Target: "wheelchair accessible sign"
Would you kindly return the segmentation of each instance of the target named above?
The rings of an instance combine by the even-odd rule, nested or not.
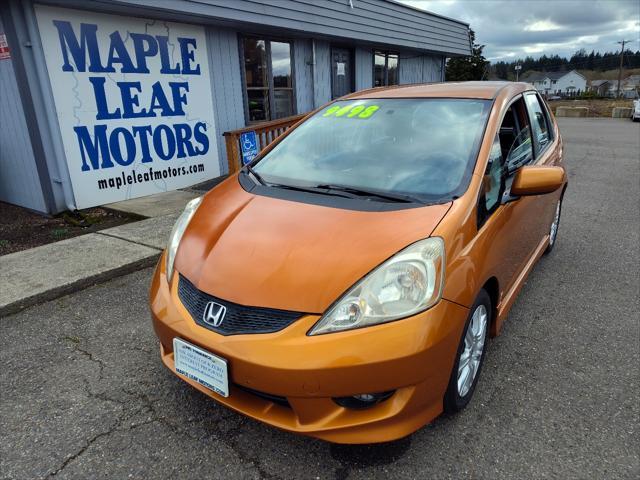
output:
[[[242,160],[243,165],[246,165],[252,161],[258,154],[258,143],[257,136],[254,130],[249,132],[241,133],[240,140]]]

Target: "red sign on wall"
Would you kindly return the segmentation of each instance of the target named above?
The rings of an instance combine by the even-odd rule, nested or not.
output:
[[[10,53],[8,44],[6,39],[6,35],[4,34],[0,34],[0,60],[6,59],[10,59]]]

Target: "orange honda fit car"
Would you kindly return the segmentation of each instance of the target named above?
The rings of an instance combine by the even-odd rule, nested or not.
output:
[[[410,434],[445,411],[456,412],[468,405],[481,372],[488,336],[496,336],[525,279],[539,257],[555,245],[566,182],[562,142],[555,120],[534,88],[524,83],[471,82],[374,89],[352,94],[314,111],[271,144],[251,163],[204,195],[190,202],[176,224],[153,278],[149,300],[163,363],[187,383],[221,403],[255,419],[286,430],[340,443],[386,442]]]

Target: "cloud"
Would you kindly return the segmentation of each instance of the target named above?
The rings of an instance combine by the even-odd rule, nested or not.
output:
[[[398,0],[408,5],[467,22],[476,34],[476,42],[485,45],[484,55],[491,60],[510,60],[528,55],[536,57],[543,54],[569,57],[577,50],[583,48],[602,52],[619,50],[619,46],[616,42],[623,39],[632,41],[629,45],[629,49],[640,50],[640,2],[636,0],[520,0]]]
[[[523,30],[527,31],[542,32],[561,29],[560,26],[547,19],[548,20],[539,20],[525,26]]]

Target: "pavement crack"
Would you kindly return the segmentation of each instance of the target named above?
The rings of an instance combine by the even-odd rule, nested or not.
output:
[[[252,465],[258,473],[261,479],[272,480],[284,480],[284,478],[266,471],[263,467],[259,457],[244,452],[240,447],[237,434],[243,430],[245,423],[244,419],[240,419],[239,423],[234,427],[225,433],[225,438],[220,438],[220,440],[230,448],[238,457],[242,461]]]
[[[94,356],[95,355],[81,346],[81,339],[77,337],[67,335],[63,337],[62,336],[62,340],[67,341],[70,345],[73,351],[79,353],[94,363],[99,366],[98,375],[98,381],[101,381],[103,378],[105,366],[104,362],[100,359]]]
[[[53,478],[65,469],[68,465],[87,451],[91,446],[95,442],[101,438],[107,436],[116,431],[117,427],[120,422],[118,418],[114,426],[105,432],[97,434],[88,440],[86,444],[75,453],[65,459],[62,465],[48,475],[47,478]]]
[[[59,468],[48,474],[46,478],[53,478],[63,471],[66,467],[85,453],[95,442],[116,432],[128,432],[140,427],[156,422],[159,419],[153,418],[140,422],[129,425],[123,428],[119,428],[124,420],[124,414],[116,419],[116,421],[112,427],[108,430],[100,433],[89,439],[86,444],[75,453],[66,458]]]
[[[185,433],[185,431],[181,430],[178,426],[169,421],[163,413],[157,410],[153,401],[147,394],[130,390],[124,389],[122,391],[128,395],[135,398],[141,402],[143,407],[151,414],[153,419],[168,428],[175,433]]]

